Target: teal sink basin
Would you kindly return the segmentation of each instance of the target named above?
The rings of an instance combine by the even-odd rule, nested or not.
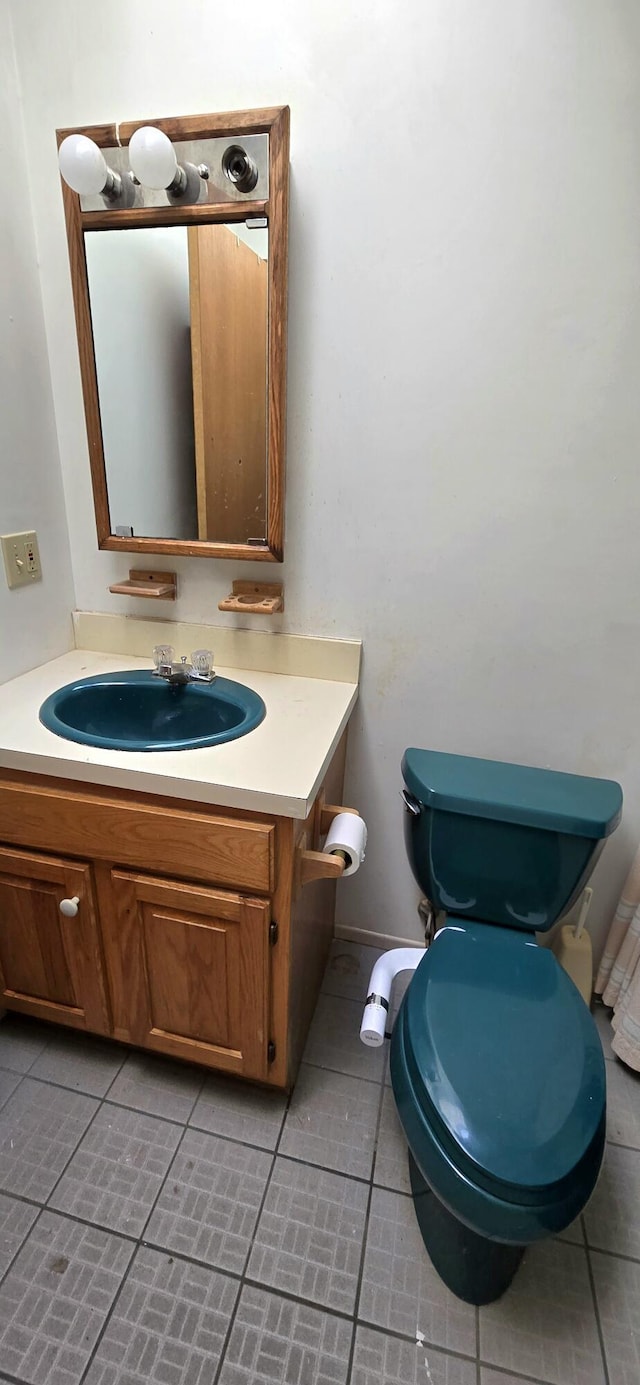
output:
[[[190,683],[176,687],[142,669],[102,675],[77,680],[57,690],[40,706],[40,721],[47,729],[68,740],[100,748],[132,752],[171,751],[208,747],[244,736],[260,724],[266,715],[265,704],[257,693],[240,683],[219,676],[213,684]]]

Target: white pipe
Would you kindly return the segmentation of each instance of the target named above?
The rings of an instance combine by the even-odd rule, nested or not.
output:
[[[386,952],[376,961],[370,977],[367,1000],[364,1011],[360,1033],[361,1040],[366,1046],[379,1047],[384,1041],[391,989],[396,975],[402,971],[415,970],[426,953],[424,948],[415,948],[397,948]]]

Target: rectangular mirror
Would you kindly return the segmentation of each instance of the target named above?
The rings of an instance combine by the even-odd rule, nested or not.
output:
[[[99,146],[110,170],[124,180],[130,205],[115,205],[104,196],[78,194],[63,183],[99,545],[132,552],[282,559],[283,541],[288,145],[288,110],[248,112],[233,116],[201,117],[201,141],[194,127],[198,120],[152,122],[171,137],[180,166],[185,148],[193,160],[184,166],[202,171],[202,193],[195,177],[197,202],[182,206],[167,193],[137,187],[129,172],[126,145],[137,126],[119,127],[121,145],[109,142],[109,126],[81,130]],[[243,138],[256,163],[256,188],[243,196],[231,182],[225,187],[224,160]],[[59,131],[59,143],[71,132]]]
[[[183,540],[205,540],[228,544],[266,543],[268,229],[235,223],[186,227],[172,226],[84,233],[108,501],[115,533]]]

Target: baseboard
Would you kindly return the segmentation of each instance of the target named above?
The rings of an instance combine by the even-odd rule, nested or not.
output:
[[[414,938],[405,938],[364,929],[353,928],[347,925],[335,924],[334,935],[338,939],[372,947],[387,950],[394,948],[407,947],[424,948],[424,943]]]

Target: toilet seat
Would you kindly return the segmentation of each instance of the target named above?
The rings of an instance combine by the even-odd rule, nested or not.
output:
[[[549,950],[538,946],[529,934],[450,917],[417,969],[396,1022],[392,1044],[392,1080],[400,1117],[415,1159],[430,1186],[453,1212],[480,1234],[521,1244],[565,1227],[584,1205],[599,1172],[604,1138],[606,1084],[603,1055],[596,1027],[579,993]]]

